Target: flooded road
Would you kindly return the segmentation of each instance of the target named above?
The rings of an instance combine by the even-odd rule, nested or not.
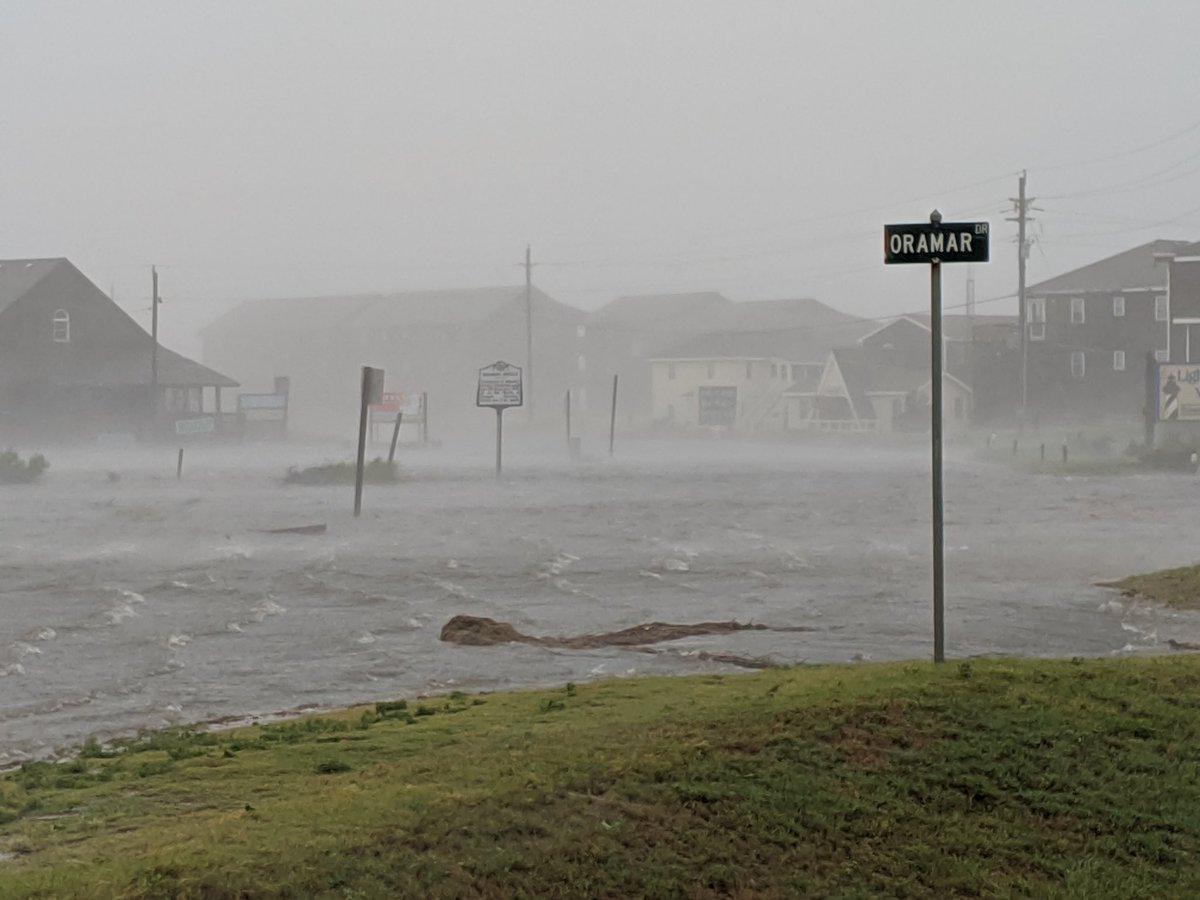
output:
[[[48,453],[53,467],[39,486],[0,488],[0,765],[80,741],[158,726],[455,689],[473,691],[620,675],[735,670],[698,657],[702,651],[814,663],[931,657],[929,483],[924,448],[892,452],[855,447],[644,442],[625,445],[618,458],[568,465],[560,455],[509,449],[506,477],[494,480],[486,445],[475,456],[416,449],[401,454],[406,480],[395,486],[367,486],[362,518],[351,517],[353,487],[284,486],[280,479],[288,463],[307,465],[350,455],[289,447],[190,450],[183,480],[176,481],[174,448],[98,458],[80,451]],[[1177,613],[1122,599],[1094,582],[1196,560],[1190,516],[1200,480],[1184,476],[1071,477],[1031,475],[950,455],[946,475],[946,655],[1098,655],[1158,651],[1170,639],[1200,642],[1200,613]],[[746,631],[659,644],[654,655],[618,648],[581,650],[529,646],[461,647],[438,641],[440,626],[457,613],[497,618],[535,636],[611,631],[654,620],[683,623],[731,619],[774,626],[812,626],[809,632]],[[267,534],[265,529],[326,522],[323,535]]]

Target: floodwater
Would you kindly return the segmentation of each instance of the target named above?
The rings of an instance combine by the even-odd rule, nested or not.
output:
[[[625,443],[617,456],[568,465],[562,455],[511,446],[504,480],[495,481],[488,446],[460,455],[437,449],[403,450],[404,484],[366,487],[363,516],[351,517],[353,487],[284,486],[285,466],[350,458],[344,447],[191,448],[178,481],[174,448],[90,454],[80,450],[50,452],[52,468],[38,486],[0,488],[0,765],[51,752],[94,735],[104,738],[171,723],[198,722],[457,689],[473,691],[635,674],[738,670],[699,658],[699,652],[771,657],[787,664],[931,657],[929,482],[924,447],[888,452],[863,446]],[[947,656],[1158,653],[1169,639],[1200,642],[1200,616],[1127,601],[1094,582],[1197,559],[1189,537],[1200,479],[1166,474],[1104,478],[1033,475],[950,455],[946,475]],[[809,632],[748,631],[658,644],[655,655],[617,648],[578,651],[531,646],[459,647],[438,641],[440,626],[457,613],[494,617],[536,636],[608,631],[655,620],[682,623],[732,619],[779,626],[812,626]],[[323,535],[269,535],[265,529],[326,522]]]

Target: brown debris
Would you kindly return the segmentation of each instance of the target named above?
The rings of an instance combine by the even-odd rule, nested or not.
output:
[[[590,649],[612,646],[636,647],[694,636],[731,633],[745,630],[808,631],[803,627],[771,628],[763,625],[739,623],[735,621],[690,624],[648,623],[613,632],[565,637],[549,637],[541,638],[521,633],[510,624],[483,617],[456,615],[441,629],[440,640],[448,642],[476,646],[486,646],[504,643],[522,643],[548,647],[575,649]],[[735,657],[703,656],[701,658],[733,662]]]

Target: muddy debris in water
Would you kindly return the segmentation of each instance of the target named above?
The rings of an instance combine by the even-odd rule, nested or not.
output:
[[[538,637],[521,633],[510,624],[485,617],[456,615],[444,625],[439,636],[442,641],[472,646],[489,646],[506,643],[522,643],[546,647],[573,649],[592,649],[604,647],[623,647],[640,648],[646,645],[696,636],[727,634],[742,631],[811,631],[805,626],[776,627],[732,621],[683,624],[652,622],[612,632],[564,637]],[[766,668],[775,664],[763,658],[741,657],[725,654],[711,654],[701,651],[696,658],[756,668]]]

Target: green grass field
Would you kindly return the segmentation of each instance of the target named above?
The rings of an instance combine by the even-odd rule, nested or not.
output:
[[[1179,609],[1200,609],[1200,564],[1131,576],[1116,582],[1105,583],[1101,586],[1116,588],[1129,596],[1138,596]]]
[[[0,897],[138,898],[889,897],[1200,897],[1200,659],[1177,656],[1154,659],[919,663],[795,668],[745,675],[613,681],[530,692],[430,698],[215,734],[163,731],[110,750],[90,742],[73,762],[29,764],[0,778]]]

